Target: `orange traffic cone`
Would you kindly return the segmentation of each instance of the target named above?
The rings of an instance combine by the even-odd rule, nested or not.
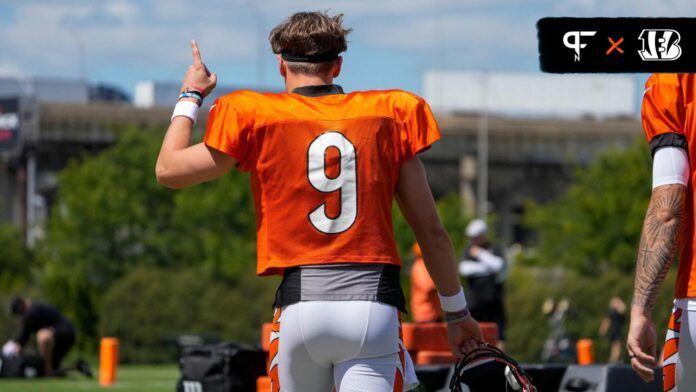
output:
[[[118,352],[119,342],[117,338],[106,337],[101,339],[100,350],[100,361],[99,382],[102,387],[108,387],[114,384],[116,377],[116,372],[118,365]]]
[[[590,339],[580,339],[576,344],[578,364],[583,365],[589,365],[595,362],[593,346],[593,341]]]

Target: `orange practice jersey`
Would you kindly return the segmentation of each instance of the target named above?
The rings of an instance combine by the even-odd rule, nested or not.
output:
[[[240,170],[250,172],[257,217],[257,271],[258,275],[281,274],[286,267],[335,263],[364,263],[401,264],[395,243],[391,215],[393,198],[401,163],[428,147],[441,136],[430,109],[423,99],[407,92],[392,90],[345,93],[341,91],[319,96],[310,96],[294,93],[258,93],[250,91],[238,91],[217,99],[211,109],[204,139],[206,145],[230,155],[236,159]],[[319,91],[338,86],[323,86]]]
[[[653,151],[662,146],[677,146],[687,148],[691,168],[690,179],[687,189],[687,198],[685,222],[683,235],[679,242],[679,265],[675,298],[696,297],[696,241],[694,226],[694,211],[696,207],[696,200],[693,190],[693,185],[696,180],[696,107],[696,74],[654,74],[646,82],[642,108],[642,122],[645,133]]]

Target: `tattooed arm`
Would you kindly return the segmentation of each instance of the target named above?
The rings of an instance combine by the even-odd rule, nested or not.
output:
[[[633,301],[633,308],[640,310],[645,313],[651,313],[654,307],[658,292],[675,256],[680,231],[682,227],[686,190],[685,186],[678,184],[671,184],[658,187],[654,190],[645,218],[637,261]]]
[[[644,222],[637,260],[630,328],[627,345],[633,368],[637,371],[643,380],[650,381],[654,378],[653,368],[656,364],[656,334],[652,319],[652,313],[659,290],[674,259],[681,230],[683,225],[686,187],[680,184],[671,184],[654,188]]]

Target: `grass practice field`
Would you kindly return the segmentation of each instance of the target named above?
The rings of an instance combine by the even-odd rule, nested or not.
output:
[[[175,386],[179,373],[177,367],[173,365],[165,365],[161,366],[120,366],[117,372],[117,381],[111,388],[100,388],[97,377],[91,379],[87,379],[81,375],[75,374],[67,378],[61,379],[15,380],[0,379],[0,391],[5,392],[85,392],[96,391],[105,392],[111,390],[121,392],[171,392],[175,390]]]

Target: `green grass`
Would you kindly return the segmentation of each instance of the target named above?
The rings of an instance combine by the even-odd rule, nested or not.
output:
[[[105,392],[111,390],[121,392],[171,392],[175,390],[175,385],[179,374],[176,366],[169,365],[157,366],[122,366],[117,370],[117,382],[110,388],[100,388],[96,374],[94,379],[87,379],[80,375],[75,374],[63,379],[10,380],[6,379],[0,379],[0,391],[5,392],[87,392],[96,391]]]

